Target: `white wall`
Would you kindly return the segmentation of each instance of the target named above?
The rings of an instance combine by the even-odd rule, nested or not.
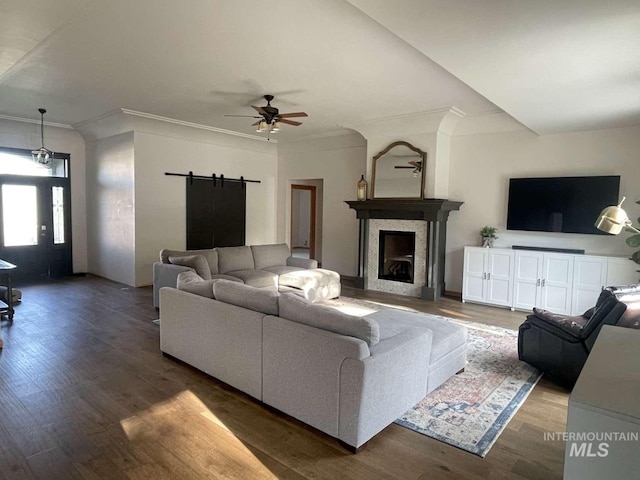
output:
[[[87,272],[87,223],[85,170],[86,166],[85,155],[85,142],[79,133],[69,128],[62,128],[45,125],[44,132],[45,147],[55,152],[68,153],[71,157],[70,167],[73,263],[73,271],[78,273]],[[4,119],[0,119],[0,146],[12,148],[18,148],[31,150],[41,145],[40,124],[22,122]]]
[[[463,245],[480,245],[479,230],[485,225],[498,227],[498,239],[494,246],[530,245],[535,246],[584,249],[588,254],[616,254],[629,255],[632,251],[625,243],[625,233],[617,237],[593,235],[506,231],[508,180],[512,177],[549,176],[621,175],[620,193],[628,198],[624,206],[633,221],[640,215],[640,207],[634,202],[640,199],[640,126],[565,134],[538,136],[526,130],[500,133],[454,136],[452,140],[450,170],[450,199],[465,202],[460,211],[450,213],[447,232],[446,289],[461,292],[462,286]]]
[[[213,132],[195,132],[177,128],[153,132],[135,130],[135,286],[152,284],[152,263],[158,260],[158,253],[163,248],[186,249],[186,180],[180,177],[166,176],[164,172],[185,173],[192,171],[197,175],[224,174],[225,177],[255,179],[262,183],[247,183],[246,245],[276,242],[276,206],[277,156],[275,144]]]
[[[87,167],[88,212],[88,271],[99,276],[130,285],[135,285],[135,259],[134,176],[134,152],[133,131],[98,140],[88,142],[86,148],[90,161]]]
[[[294,143],[279,143],[278,148],[278,240],[288,242],[290,238],[290,185],[302,179],[323,179],[323,199],[321,257],[323,267],[351,277],[357,274],[358,223],[355,212],[344,203],[347,200],[356,200],[356,184],[366,169],[366,141],[357,133],[320,138]]]

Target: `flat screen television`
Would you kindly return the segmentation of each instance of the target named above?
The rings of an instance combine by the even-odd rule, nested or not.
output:
[[[586,176],[581,177],[517,178],[510,178],[507,223],[507,230],[514,230],[593,234],[607,234],[595,228],[594,223],[604,207],[618,204],[620,176]]]

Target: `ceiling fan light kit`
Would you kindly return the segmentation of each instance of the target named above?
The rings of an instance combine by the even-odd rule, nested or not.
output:
[[[264,120],[263,120],[259,122],[258,127],[256,131],[257,132],[261,133],[267,131],[268,127],[267,122]]]
[[[243,117],[261,119],[251,126],[257,126],[256,132],[261,133],[267,132],[268,134],[272,133],[276,133],[280,131],[283,124],[294,126],[302,125],[302,122],[291,120],[288,118],[301,117],[307,117],[308,115],[304,112],[296,112],[280,114],[278,108],[271,106],[270,102],[274,99],[274,95],[263,95],[268,104],[264,107],[252,106],[260,116],[250,115],[224,115],[230,117]]]

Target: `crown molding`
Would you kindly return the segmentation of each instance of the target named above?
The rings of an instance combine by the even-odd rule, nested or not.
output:
[[[341,126],[342,130],[307,135],[290,140],[288,140],[288,143],[299,143],[308,141],[313,140],[346,136],[350,135],[359,134],[358,132],[352,129],[346,127],[342,127]]]
[[[496,109],[479,112],[468,114],[465,116],[468,118],[474,118],[491,115],[501,114],[505,113],[504,110],[498,108]]]
[[[72,127],[79,130],[86,126],[91,124],[105,119],[117,114],[122,113],[121,109],[112,110],[107,112],[80,122],[72,124]]]
[[[400,121],[405,120],[409,120],[413,121],[422,119],[426,117],[437,117],[443,115],[450,114],[463,119],[467,114],[463,111],[453,105],[452,107],[423,111],[407,113],[384,117],[380,117],[359,122],[354,123],[354,125],[373,125],[383,123]],[[340,125],[346,128],[352,128],[347,125]]]
[[[25,123],[36,124],[40,125],[41,120],[4,115],[0,114],[0,119],[19,122]],[[60,128],[69,129],[73,130],[75,128],[71,125],[53,122],[44,121],[44,125],[47,126]]]
[[[86,141],[92,141],[126,132],[133,131],[172,136],[179,138],[201,138],[209,132],[220,134],[220,139],[226,138],[230,141],[236,139],[249,140],[263,144],[277,145],[278,141],[272,138],[270,141],[266,138],[205,125],[170,118],[129,109],[119,108],[73,125],[82,135]]]
[[[449,134],[458,122],[466,116],[465,112],[456,107],[453,106],[444,108],[418,112],[414,112],[391,116],[372,119],[350,124],[340,125],[355,130],[361,134],[367,139],[387,137],[395,137],[401,135],[408,135],[440,132]]]
[[[171,118],[123,108],[119,110],[121,113],[137,117],[159,121],[176,125],[203,130],[250,139],[255,140],[272,143],[277,143],[277,140],[273,139],[268,139],[264,137],[220,128]]]
[[[520,131],[526,131],[538,136],[540,135],[533,131],[510,115],[502,109],[496,109],[494,110],[480,112],[468,115],[456,125],[452,133],[453,136],[461,136],[483,134],[492,134],[513,132]]]

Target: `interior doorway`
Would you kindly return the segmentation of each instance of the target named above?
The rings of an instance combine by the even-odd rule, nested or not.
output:
[[[317,218],[316,214],[317,192],[316,186],[312,185],[291,184],[291,234],[290,243],[293,255],[298,257],[305,258],[316,259],[316,234]]]

